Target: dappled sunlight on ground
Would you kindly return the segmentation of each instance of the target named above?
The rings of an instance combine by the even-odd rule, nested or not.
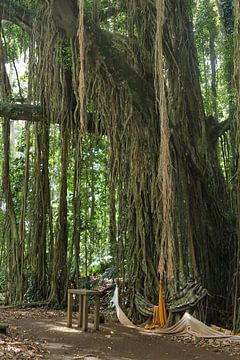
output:
[[[202,360],[226,360],[231,357],[226,353],[221,353],[222,349],[217,348],[218,353],[209,348],[205,349],[190,341],[185,343],[173,337],[155,333],[152,331],[146,331],[142,328],[136,328],[124,327],[113,321],[100,324],[100,331],[93,331],[92,315],[89,316],[89,328],[87,332],[82,331],[77,325],[77,313],[75,312],[73,318],[73,328],[67,328],[66,312],[51,311],[35,309],[20,310],[11,309],[0,312],[0,320],[10,323],[10,327],[13,334],[11,346],[20,347],[24,350],[13,359],[22,359],[71,360],[184,360],[191,360],[195,359]],[[235,352],[231,359],[240,360],[240,352]],[[15,337],[19,336],[19,342],[16,343]],[[37,355],[27,357],[32,352]],[[4,343],[3,347],[4,349],[9,345]],[[28,341],[28,345],[24,346]]]
[[[40,324],[42,325],[49,331],[59,332],[64,333],[78,333],[78,334],[82,332],[83,331],[76,326],[74,326],[71,328],[67,327],[66,325],[66,321],[64,322],[60,322],[48,324],[44,323]]]

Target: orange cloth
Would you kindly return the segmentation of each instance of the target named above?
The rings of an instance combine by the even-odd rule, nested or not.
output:
[[[151,324],[144,327],[147,329],[152,329],[165,326],[165,325],[167,321],[167,314],[166,309],[163,292],[163,285],[161,281],[159,291],[159,303],[158,305],[154,305],[153,319]]]
[[[167,319],[166,307],[165,304],[163,290],[163,285],[161,281],[160,285],[159,294],[159,321],[160,327],[162,327],[166,325]]]

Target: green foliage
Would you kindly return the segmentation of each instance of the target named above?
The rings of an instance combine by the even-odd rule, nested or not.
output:
[[[102,262],[109,254],[109,210],[108,177],[107,158],[108,142],[106,138],[102,138],[86,134],[84,137],[83,142],[81,168],[81,192],[82,196],[81,207],[81,236],[80,241],[81,245],[84,249],[81,256],[80,268],[81,272],[86,271],[86,263],[87,265],[87,272],[91,273],[96,272],[96,265]],[[69,185],[69,195],[73,190],[73,179]],[[71,222],[72,215],[70,205],[69,208],[69,221]],[[69,228],[71,237],[71,225]],[[70,195],[68,200],[71,200]]]
[[[10,2],[15,5],[23,8],[33,10],[33,9],[37,9],[39,4],[39,1],[37,0],[13,0]]]
[[[6,40],[7,50],[7,62],[12,63],[10,62],[15,61],[20,58],[21,54],[26,53],[28,49],[29,43],[29,37],[27,33],[22,29],[18,26],[9,22],[5,21],[3,21],[3,33]]]
[[[215,62],[216,76],[217,97],[216,99],[218,106],[218,119],[221,120],[225,119],[228,115],[230,98],[228,81],[229,79],[229,60],[232,59],[232,40],[231,42],[228,36],[226,39],[224,28],[223,28],[215,1],[211,0],[198,0],[194,12],[194,31],[197,49],[200,70],[202,91],[206,114],[208,116],[214,114],[214,95],[212,91],[212,72],[210,55],[211,49],[211,38],[216,56]]]

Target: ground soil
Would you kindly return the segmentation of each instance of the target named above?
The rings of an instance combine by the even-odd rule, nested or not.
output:
[[[96,360],[209,360],[240,359],[240,345],[224,345],[220,343],[211,343],[203,341],[195,343],[193,339],[188,339],[182,340],[171,336],[153,335],[145,331],[128,328],[123,326],[112,320],[100,325],[100,331],[94,332],[90,323],[88,332],[85,333],[76,328],[76,315],[71,329],[67,328],[65,313],[56,311],[38,310],[37,309],[15,310],[11,309],[5,310],[0,309],[0,321],[8,322],[10,325],[10,332],[9,337],[0,336],[0,358],[4,360],[7,359],[31,359],[66,360],[73,359]]]

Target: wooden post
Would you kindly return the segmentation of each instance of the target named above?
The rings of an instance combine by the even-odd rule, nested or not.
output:
[[[87,331],[88,327],[88,296],[89,295],[85,294],[83,296],[83,328],[82,326],[83,331]]]
[[[79,308],[78,323],[78,327],[82,327],[83,325],[83,297],[84,297],[81,293],[79,296]]]
[[[100,304],[100,299],[99,295],[95,295],[95,306],[94,321],[94,330],[99,330],[99,320]]]
[[[72,327],[72,313],[73,299],[73,295],[72,293],[68,291],[68,301],[67,316],[67,325],[68,327]]]

